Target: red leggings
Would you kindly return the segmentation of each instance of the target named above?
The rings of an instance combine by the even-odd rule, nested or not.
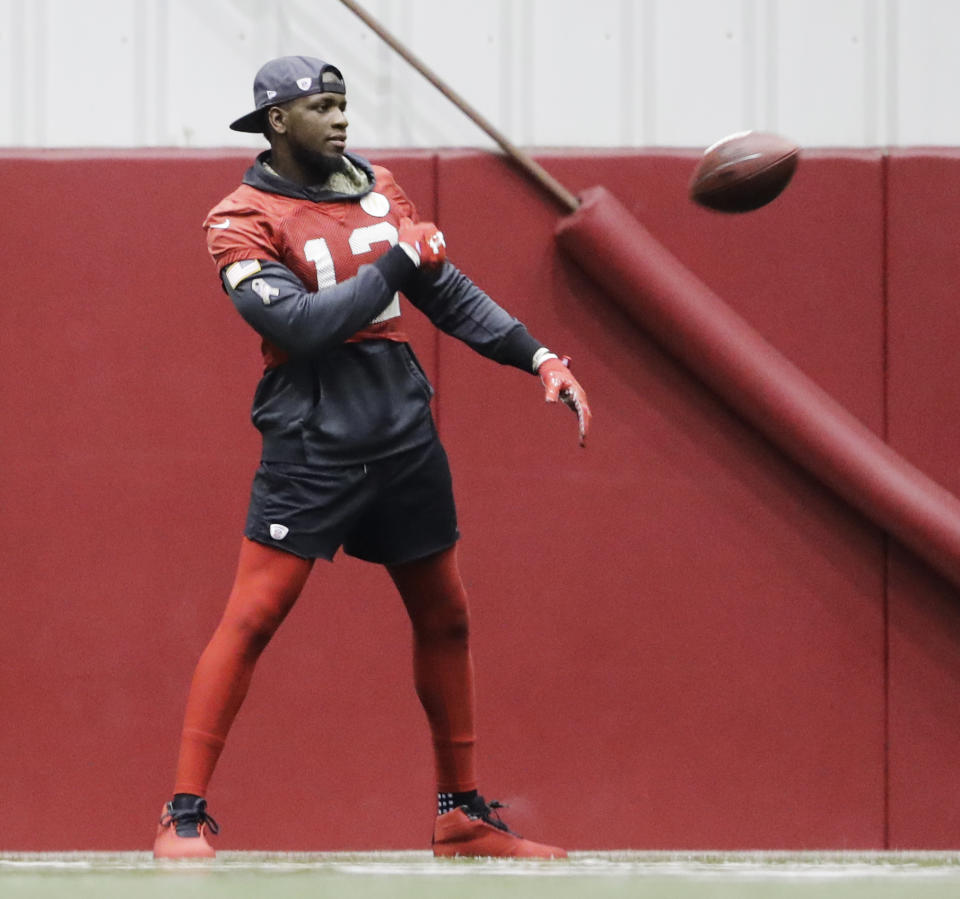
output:
[[[243,538],[235,582],[222,619],[197,664],[188,697],[174,792],[205,796],[229,730],[249,688],[256,662],[301,593],[314,563]],[[476,789],[473,668],[469,645],[469,610],[457,563],[456,546],[451,548],[421,561],[387,567],[403,600],[412,625],[415,687],[430,724],[435,755],[438,792],[456,792]]]

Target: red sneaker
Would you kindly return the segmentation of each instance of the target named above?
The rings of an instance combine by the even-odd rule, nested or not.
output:
[[[206,800],[199,797],[191,808],[174,810],[172,802],[168,802],[163,808],[153,849],[154,858],[213,858],[217,854],[206,838],[206,831],[216,835],[219,831],[217,823],[206,811]]]
[[[468,805],[463,805],[436,818],[432,844],[434,857],[500,857],[523,858],[567,858],[566,850],[527,840],[510,830],[494,810],[505,807],[497,801],[486,803],[482,796],[478,796]]]

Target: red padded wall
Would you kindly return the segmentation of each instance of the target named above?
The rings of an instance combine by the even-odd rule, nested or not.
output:
[[[4,659],[0,761],[7,785],[6,802],[30,811],[10,818],[0,837],[0,849],[138,848],[149,845],[157,814],[171,786],[183,706],[192,668],[220,613],[230,586],[259,442],[247,415],[260,369],[259,344],[220,289],[200,225],[207,210],[239,182],[251,154],[217,153],[45,154],[0,157],[0,187],[6,200],[1,241],[16,270],[16,299],[0,311],[4,430],[0,490],[8,559],[0,653]],[[266,654],[214,780],[212,801],[227,824],[221,846],[289,848],[420,845],[428,832],[432,803],[429,745],[407,671],[407,625],[381,571],[343,558],[332,566],[322,563],[284,629]],[[382,154],[428,217],[433,215],[435,165],[431,154]],[[397,782],[410,798],[413,833],[406,833],[365,791]],[[415,312],[412,337],[430,375],[436,375],[435,334]],[[101,827],[87,827],[91,802],[109,801],[111,812]],[[265,835],[261,816],[281,823]]]
[[[960,161],[958,149],[895,151],[888,159],[889,441],[900,452],[956,494],[960,494],[957,451],[960,446],[960,364],[960,320],[956,312],[960,262],[956,242]],[[960,785],[954,775],[960,726],[960,705],[956,700],[960,674],[960,607],[956,589],[934,576],[916,560],[894,546],[890,558],[890,842],[893,847],[956,848],[960,841]]]
[[[409,311],[415,346],[438,390],[437,417],[452,460],[464,539],[460,552],[473,605],[483,789],[509,803],[518,829],[575,848],[855,848],[954,844],[949,764],[958,729],[950,691],[957,674],[955,594],[904,552],[888,549],[883,535],[778,453],[624,319],[553,246],[557,210],[500,158],[480,152],[378,152],[422,210],[445,228],[452,258],[546,343],[571,356],[595,407],[595,428],[587,451],[578,449],[570,412],[544,406],[536,378],[480,359]],[[260,367],[256,341],[219,288],[199,227],[206,210],[237,183],[251,155],[238,151],[0,154],[0,186],[7,203],[0,238],[12,265],[0,318],[1,437],[0,511],[7,536],[0,743],[6,802],[28,813],[5,817],[0,850],[145,849],[171,781],[188,678],[229,591],[258,441],[247,414]],[[954,154],[807,153],[793,185],[773,206],[745,217],[698,211],[683,199],[694,153],[658,151],[549,154],[541,161],[573,190],[604,183],[685,263],[787,356],[881,434],[889,381],[889,439],[913,461],[954,490],[950,295],[949,190],[958,168]],[[342,557],[317,569],[301,601],[263,658],[211,788],[222,848],[321,849],[426,848],[433,809],[431,757],[425,724],[411,686],[407,623],[383,572]],[[92,802],[108,798],[112,813],[94,828],[86,827]],[[889,578],[890,643],[884,625]]]
[[[439,212],[452,254],[548,344],[570,355],[591,396],[596,429],[587,451],[577,449],[573,419],[562,409],[543,409],[536,384],[512,371],[494,371],[449,341],[441,344],[441,413],[463,500],[464,560],[478,607],[481,717],[487,770],[552,825],[550,836],[579,846],[716,847],[872,846],[883,840],[883,542],[876,531],[788,463],[623,320],[554,250],[550,241],[557,213],[497,158],[445,153],[441,158]],[[681,200],[693,162],[689,154],[657,153],[545,159],[552,172],[573,189],[601,182],[798,364],[878,426],[882,409],[881,181],[877,154],[849,154],[809,161],[781,205],[741,219],[698,212]],[[513,697],[509,719],[502,712],[504,697]],[[850,259],[850,233],[860,253]]]

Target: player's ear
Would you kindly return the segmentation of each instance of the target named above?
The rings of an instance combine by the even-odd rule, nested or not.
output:
[[[285,133],[286,129],[286,110],[279,106],[269,107],[267,114],[267,125],[268,137],[270,131],[278,133]]]

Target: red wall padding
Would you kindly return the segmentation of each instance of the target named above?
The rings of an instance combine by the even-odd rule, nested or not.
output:
[[[589,449],[577,448],[574,419],[565,409],[544,406],[537,378],[491,364],[433,329],[412,309],[415,347],[438,388],[437,415],[454,470],[462,530],[461,558],[473,606],[483,790],[512,804],[510,819],[520,830],[576,849],[945,847],[957,844],[950,762],[960,725],[951,692],[959,673],[960,625],[955,592],[776,450],[626,320],[553,246],[558,211],[501,158],[478,152],[378,152],[422,210],[445,230],[451,257],[548,345],[571,355],[595,412]],[[0,506],[6,537],[0,751],[8,808],[0,850],[147,848],[171,779],[188,678],[229,590],[258,445],[247,411],[260,366],[256,341],[220,291],[199,224],[208,208],[237,183],[250,156],[236,151],[24,154],[0,154],[0,186],[7,203],[0,234],[10,264],[0,322],[3,422]],[[571,190],[603,183],[674,253],[791,360],[923,470],[957,492],[954,356],[949,186],[960,180],[957,154],[834,152],[807,153],[792,187],[771,207],[743,217],[695,210],[684,198],[692,152],[550,154],[541,160]],[[321,849],[426,848],[434,803],[429,738],[411,686],[407,623],[383,572],[343,557],[317,568],[302,600],[265,655],[212,786],[211,807],[223,826],[221,848]],[[112,812],[90,827],[90,810],[107,801]]]
[[[960,282],[960,255],[957,250],[957,198],[960,194],[960,151],[939,149],[893,152],[888,159],[889,307],[888,375],[889,441],[895,448],[953,492],[960,495],[960,469],[957,464],[960,441],[960,318],[957,314],[957,287]],[[892,844],[954,849],[960,841],[960,785],[953,775],[960,732],[960,704],[956,700],[960,674],[960,605],[956,591],[894,545],[891,549],[889,579],[890,732],[890,838]]]
[[[451,249],[545,340],[571,356],[592,397],[596,431],[588,451],[580,451],[565,412],[539,407],[537,391],[510,372],[494,373],[455,346],[442,346],[444,432],[465,498],[463,555],[482,605],[480,657],[499,656],[497,671],[481,670],[481,710],[496,718],[494,770],[550,819],[552,837],[583,846],[757,846],[876,845],[883,836],[883,743],[882,540],[874,530],[789,464],[629,325],[551,246],[556,213],[496,158],[465,155],[443,159],[438,207]],[[829,369],[829,383],[877,421],[881,407],[880,241],[854,265],[834,247],[846,230],[829,208],[851,200],[847,223],[879,233],[880,187],[877,158],[832,161],[853,184],[834,198],[816,171],[830,171],[831,163],[813,163],[781,206],[737,220],[692,211],[682,200],[693,159],[684,154],[545,160],[561,181],[575,189],[597,182],[609,186],[679,256],[725,293],[816,377],[825,363],[822,340],[844,341],[850,370]],[[811,313],[811,280],[834,321],[846,327],[842,339]],[[498,702],[519,684],[531,693],[504,726]],[[462,195],[483,196],[484,212],[462,207]],[[464,401],[480,378],[486,389],[471,403]],[[838,262],[835,283],[821,272],[830,261]],[[780,221],[789,223],[782,240],[773,239]]]

